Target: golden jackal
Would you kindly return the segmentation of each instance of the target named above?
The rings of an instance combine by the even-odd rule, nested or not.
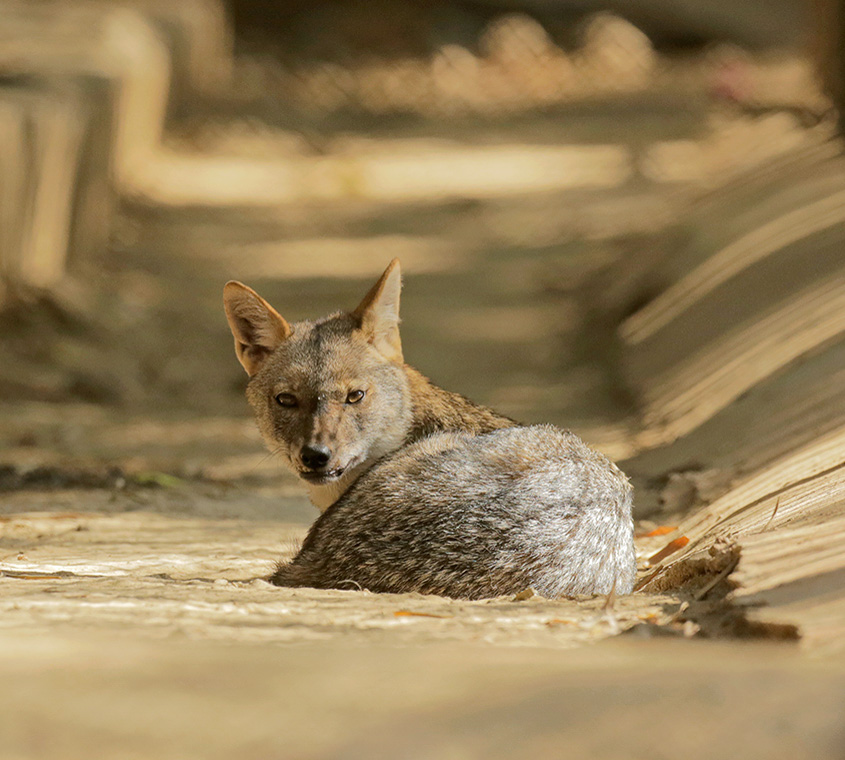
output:
[[[314,504],[322,511],[294,560],[280,564],[270,580],[277,585],[322,588],[360,587],[376,592],[417,592],[461,598],[480,598],[517,593],[530,587],[545,597],[631,591],[636,570],[633,544],[632,489],[620,469],[573,434],[547,425],[525,426],[436,386],[403,361],[399,331],[400,267],[395,259],[354,311],[290,324],[253,290],[235,281],[224,286],[224,303],[239,359],[250,377],[246,393],[266,443],[304,483]]]

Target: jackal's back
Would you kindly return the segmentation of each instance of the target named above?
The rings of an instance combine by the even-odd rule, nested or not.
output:
[[[315,522],[301,550],[291,563],[281,565],[272,579],[277,585],[325,588],[361,587],[378,592],[421,592],[460,598],[480,598],[517,593],[529,587],[546,597],[566,595],[631,591],[636,571],[632,537],[631,488],[622,472],[603,456],[589,448],[576,436],[549,425],[507,428],[476,436],[463,433],[436,433],[396,452],[363,474],[348,492]]]

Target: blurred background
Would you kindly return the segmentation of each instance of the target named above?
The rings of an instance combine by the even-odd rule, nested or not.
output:
[[[644,636],[786,639],[817,652],[840,651],[845,637],[845,174],[839,115],[845,105],[845,3],[837,0],[74,0],[0,0],[0,604],[5,638],[0,663],[27,683],[0,712],[23,748],[32,748],[47,694],[63,693],[62,667],[86,684],[76,717],[52,729],[87,758],[89,731],[121,750],[133,745],[134,718],[160,703],[158,757],[174,735],[196,750],[204,736],[175,722],[184,704],[219,692],[210,714],[229,717],[228,686],[251,710],[270,710],[259,696],[287,684],[307,695],[281,718],[301,758],[357,730],[349,757],[378,757],[366,726],[395,724],[391,672],[402,667],[414,709],[387,734],[400,743],[422,708],[442,733],[416,736],[418,757],[447,757],[449,736],[471,756],[508,757],[520,734],[465,732],[474,698],[485,730],[506,725],[514,693],[526,697],[515,712],[532,730],[532,756],[552,758],[561,715],[586,696],[631,718],[616,744],[654,757],[689,740],[692,711],[708,758],[728,701],[741,701],[725,751],[742,735],[745,757],[832,757],[841,750],[842,680],[804,671],[765,679],[782,655],[719,653],[716,671],[710,650],[613,650],[614,667],[631,668],[628,687],[603,674],[604,650],[589,656],[573,681],[573,660],[553,660],[562,680],[548,681],[549,652],[633,629]],[[394,256],[403,265],[403,343],[406,359],[437,383],[526,422],[548,421],[573,430],[618,461],[635,483],[641,591],[610,616],[599,604],[458,606],[432,600],[283,592],[247,584],[295,546],[317,514],[277,461],[264,455],[243,395],[246,377],[236,359],[222,307],[222,285],[231,278],[250,284],[291,321],[354,307]],[[584,754],[600,752],[608,727],[573,716],[569,729]],[[295,653],[185,647],[191,641],[296,643]],[[462,653],[378,653],[388,644],[470,642]],[[236,712],[212,730],[224,758],[251,716]],[[670,738],[649,732],[648,697],[677,718]],[[328,700],[335,733],[315,733],[303,712]],[[668,684],[648,668],[655,651],[685,678]],[[370,720],[350,709],[362,682],[374,687]],[[127,691],[103,700],[118,660]],[[277,751],[279,738],[250,732],[255,750]],[[27,640],[32,633],[79,637],[60,646]],[[445,663],[455,670],[436,688],[425,678]],[[133,691],[150,673],[162,691]],[[359,647],[348,661],[338,641]],[[146,637],[176,639],[162,649]]]
[[[232,354],[218,296],[226,279],[245,280],[293,320],[352,306],[391,258],[400,257],[406,277],[403,311],[407,359],[438,382],[525,421],[547,420],[573,428],[618,457],[634,452],[628,432],[643,426],[649,402],[639,343],[620,341],[617,326],[706,256],[765,221],[760,213],[727,230],[728,218],[765,201],[766,182],[740,200],[720,190],[786,160],[812,167],[834,149],[832,101],[841,96],[841,9],[838,2],[779,0],[739,3],[644,0],[624,3],[552,0],[452,2],[241,0],[72,0],[0,2],[0,162],[2,169],[0,264],[0,389],[6,444],[102,458],[102,431],[80,431],[98,421],[243,418],[243,376]],[[192,463],[163,450],[151,467],[182,475],[211,475],[207,460]],[[8,459],[12,482],[46,455],[20,450]],[[173,443],[164,426],[150,448]],[[108,447],[106,459],[140,454]],[[772,214],[802,199],[780,200]]]

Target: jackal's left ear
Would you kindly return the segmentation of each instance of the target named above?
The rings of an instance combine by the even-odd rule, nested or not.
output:
[[[376,283],[353,313],[361,319],[361,328],[375,348],[388,360],[402,363],[403,357],[399,329],[399,311],[401,284],[401,273],[398,259],[394,259]]]
[[[291,333],[291,328],[276,310],[253,290],[239,282],[231,281],[224,286],[224,306],[228,322],[234,338],[237,357],[249,375],[254,375],[264,361]]]

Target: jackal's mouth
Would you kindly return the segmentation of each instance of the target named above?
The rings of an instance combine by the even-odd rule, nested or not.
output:
[[[331,470],[323,471],[303,471],[299,473],[300,477],[309,482],[320,485],[331,482],[339,478],[345,471],[346,467],[340,467]]]

